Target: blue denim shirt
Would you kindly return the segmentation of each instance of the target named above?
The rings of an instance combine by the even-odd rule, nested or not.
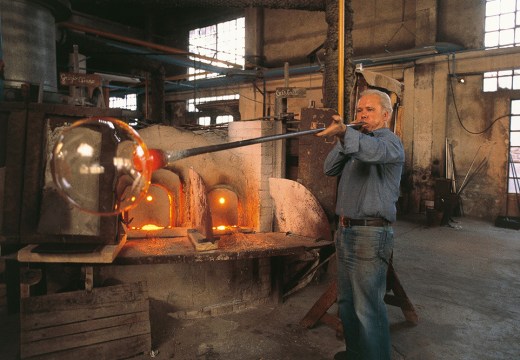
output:
[[[324,163],[324,173],[329,176],[341,176],[338,188],[336,211],[337,215],[358,219],[369,218],[383,218],[391,222],[396,221],[396,205],[400,192],[400,182],[405,158],[403,146],[399,138],[387,128],[381,128],[368,135],[353,129],[347,129],[344,138],[344,144],[338,141],[327,157]]]

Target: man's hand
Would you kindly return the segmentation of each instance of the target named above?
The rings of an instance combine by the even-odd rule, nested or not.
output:
[[[334,136],[338,136],[341,140],[345,134],[347,127],[343,122],[342,118],[338,115],[333,115],[332,118],[332,123],[324,130],[314,135],[319,137]]]

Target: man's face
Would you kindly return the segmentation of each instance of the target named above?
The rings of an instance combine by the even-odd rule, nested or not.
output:
[[[362,132],[368,133],[386,126],[386,123],[389,119],[389,113],[381,107],[379,96],[372,94],[367,95],[363,96],[359,99],[357,108],[356,109],[356,122],[363,122],[367,123],[362,127]]]

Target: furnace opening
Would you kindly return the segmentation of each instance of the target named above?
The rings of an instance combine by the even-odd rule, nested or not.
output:
[[[173,197],[164,186],[157,184],[151,184],[145,198],[135,208],[128,211],[126,220],[129,224],[129,228],[133,230],[141,230],[148,231],[159,230],[174,227],[175,221],[173,210],[175,206]]]
[[[208,200],[212,218],[213,230],[224,230],[227,228],[238,227],[238,216],[239,202],[237,194],[232,190],[225,188],[217,188],[212,190],[208,194]]]

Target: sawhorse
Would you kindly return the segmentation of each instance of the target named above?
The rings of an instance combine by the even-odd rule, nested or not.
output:
[[[343,330],[341,321],[338,317],[327,312],[327,310],[337,301],[337,290],[336,281],[333,281],[322,295],[300,322],[300,325],[306,328],[313,328],[319,321],[335,329],[338,337],[343,336]],[[418,316],[413,305],[409,299],[401,284],[393,266],[393,255],[389,263],[387,274],[387,293],[384,298],[385,303],[389,305],[400,307],[405,317],[406,321],[414,325],[418,324]]]

